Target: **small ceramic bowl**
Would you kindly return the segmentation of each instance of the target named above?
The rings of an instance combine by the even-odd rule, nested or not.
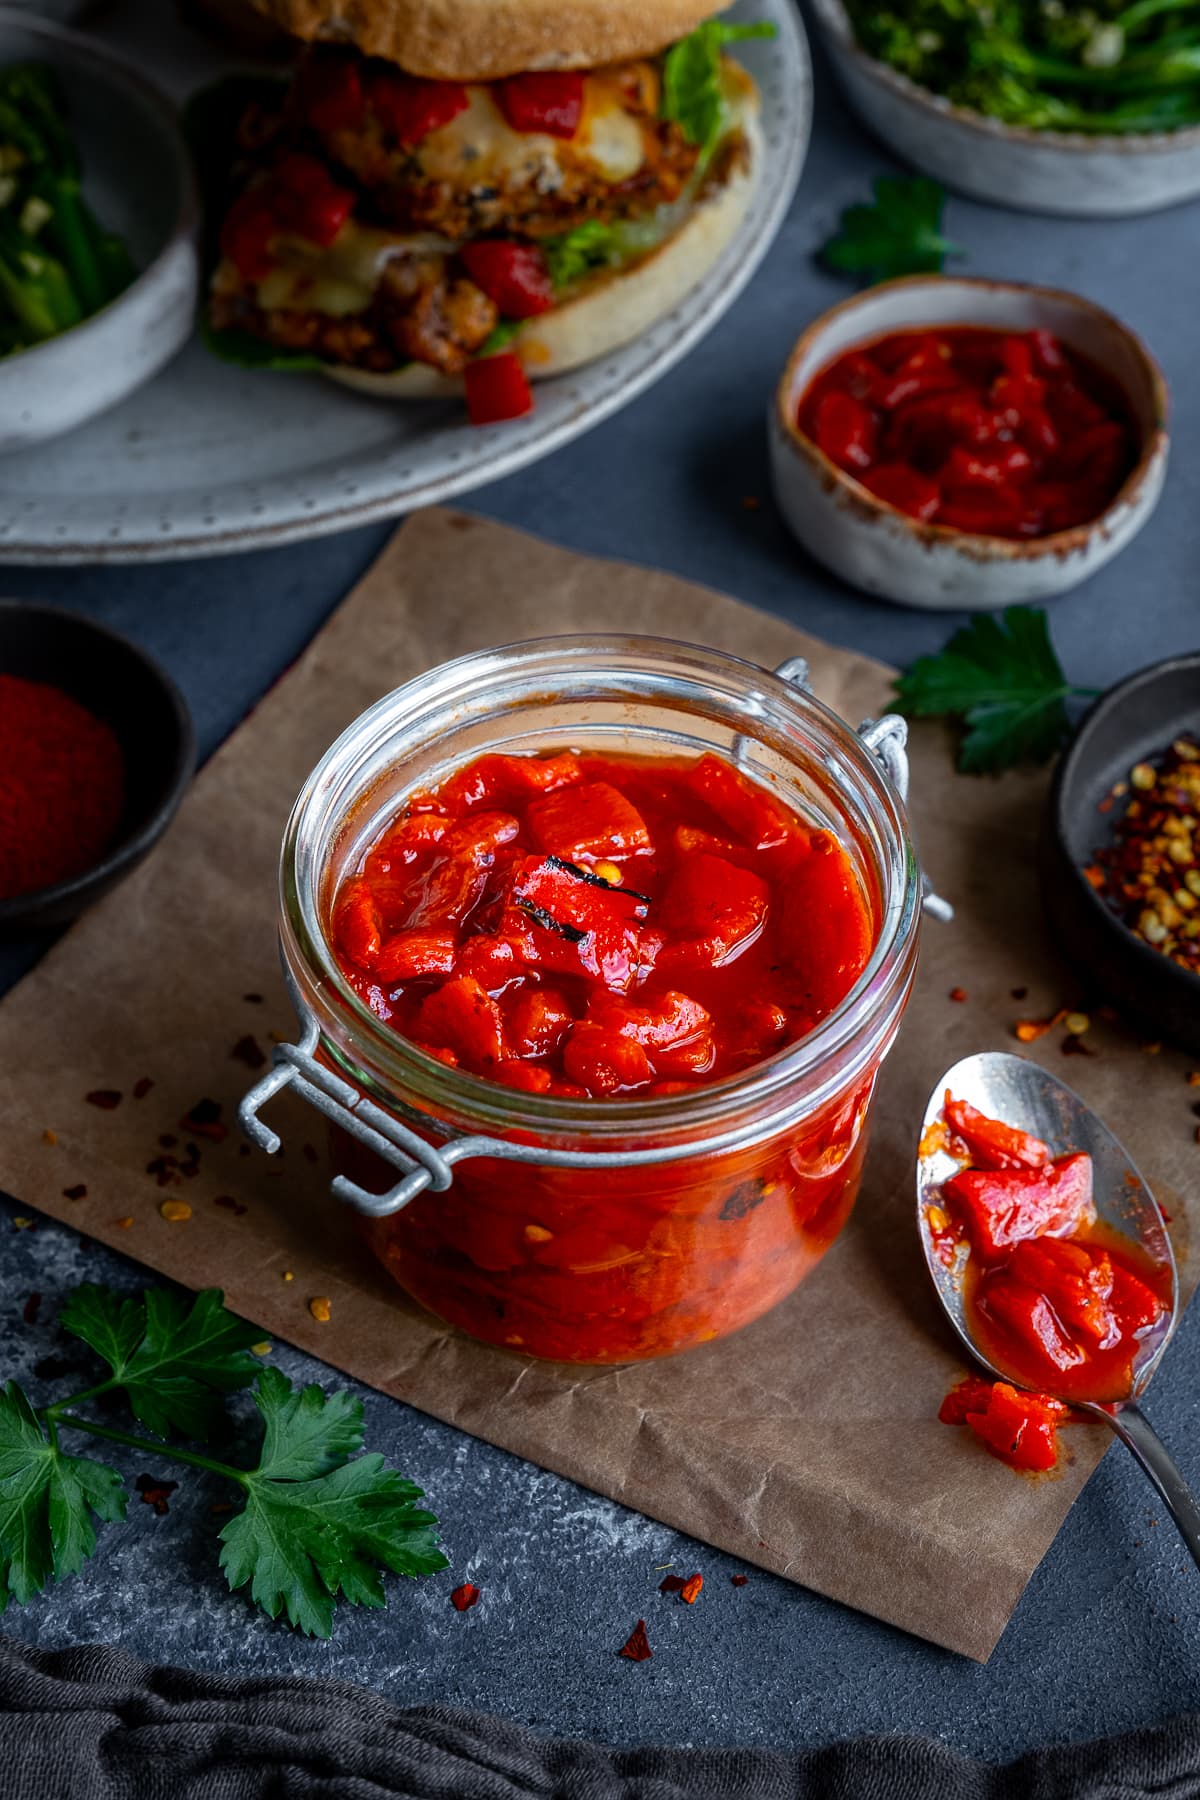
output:
[[[919,169],[955,190],[1006,207],[1072,217],[1117,217],[1153,211],[1200,195],[1200,126],[1174,132],[1097,135],[1036,130],[1008,125],[945,99],[868,54],[858,44],[842,0],[811,0],[812,9],[847,97],[866,125],[888,146]]]
[[[1200,733],[1200,652],[1166,660],[1132,675],[1104,694],[1085,716],[1057,768],[1044,814],[1039,859],[1044,906],[1058,944],[1092,992],[1101,993],[1156,1038],[1165,1037],[1200,1056],[1200,978],[1142,941],[1124,925],[1082,872],[1108,837],[1117,814],[1098,811],[1116,783],[1127,780],[1132,766],[1165,750],[1179,735]]]
[[[1159,499],[1167,464],[1167,393],[1161,371],[1140,340],[1114,316],[1079,296],[1041,287],[976,279],[918,276],[882,283],[828,310],[803,333],[792,352],[776,391],[770,422],[772,479],[777,502],[793,533],[811,554],[852,585],[879,597],[927,609],[988,609],[1050,597],[1073,587],[1107,563],[1144,525]],[[882,503],[825,456],[797,425],[797,404],[817,373],[848,348],[903,330],[958,325],[1022,331],[1046,329],[1108,371],[1125,393],[1142,448],[1135,467],[1104,513],[1087,524],[1037,539],[1014,540],[923,523]]]
[[[185,794],[195,763],[195,735],[188,707],[174,682],[150,656],[128,639],[82,615],[8,599],[0,602],[0,673],[57,686],[110,726],[121,744],[125,766],[125,806],[116,841],[98,864],[73,880],[0,901],[0,933],[67,924],[130,873],[161,837]]]
[[[56,70],[66,96],[70,125],[84,163],[85,193],[101,221],[123,239],[141,273],[126,292],[72,329],[35,347],[0,359],[0,451],[15,451],[64,433],[120,401],[148,380],[182,347],[193,329],[198,288],[197,206],[189,156],[169,103],[136,70],[91,39],[33,19],[29,13],[0,7],[0,66],[21,60],[48,63]]]

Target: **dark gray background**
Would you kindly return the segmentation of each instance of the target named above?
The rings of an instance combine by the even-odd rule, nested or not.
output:
[[[734,1590],[731,1560],[364,1389],[368,1440],[427,1488],[442,1520],[453,1571],[420,1584],[393,1583],[386,1613],[343,1613],[328,1646],[300,1639],[227,1594],[217,1568],[211,1490],[185,1473],[166,1519],[135,1503],[82,1576],[3,1622],[20,1637],[50,1645],[106,1638],[149,1657],[205,1668],[248,1666],[358,1679],[403,1703],[442,1700],[495,1710],[547,1731],[625,1742],[799,1745],[867,1731],[919,1730],[994,1759],[1051,1739],[1074,1739],[1154,1721],[1197,1705],[1200,1579],[1127,1456],[1114,1449],[1086,1491],[1032,1583],[990,1666],[978,1668],[759,1572]],[[890,160],[846,115],[818,68],[818,125],[800,193],[777,245],[747,294],[701,348],[640,402],[546,463],[471,497],[477,510],[584,550],[670,568],[783,614],[822,636],[901,663],[942,643],[956,619],[876,605],[845,590],[809,563],[784,534],[766,494],[764,413],[790,340],[846,287],[814,266],[811,254]],[[1200,335],[1194,287],[1200,207],[1102,225],[1031,218],[952,200],[948,233],[968,248],[967,272],[1034,279],[1077,289],[1121,312],[1163,361],[1175,403],[1171,473],[1160,509],[1136,545],[1088,585],[1053,603],[1053,629],[1070,675],[1100,686],[1170,651],[1196,648],[1195,551],[1200,500]],[[381,528],[287,550],[158,568],[2,573],[0,592],[67,601],[130,633],[164,659],[186,692],[207,754],[303,646],[387,537]],[[54,1345],[53,1311],[68,1286],[85,1277],[136,1288],[137,1266],[48,1222],[14,1233],[0,1206],[0,1371],[25,1372]],[[1200,1322],[1185,1322],[1154,1387],[1150,1410],[1198,1482]],[[692,1610],[657,1595],[662,1563],[705,1573],[707,1588]],[[615,1655],[636,1618],[646,1617],[656,1657],[638,1666]],[[0,951],[0,985],[15,978],[42,947],[29,942]],[[447,1603],[451,1586],[469,1577],[485,1590],[478,1609],[459,1617]],[[294,1377],[327,1379],[319,1364],[280,1347],[278,1361]],[[42,1324],[25,1327],[21,1308],[32,1290],[43,1293]],[[129,1473],[180,1473],[114,1452]]]

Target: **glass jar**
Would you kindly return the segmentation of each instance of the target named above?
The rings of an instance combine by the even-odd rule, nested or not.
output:
[[[336,1192],[370,1216],[364,1226],[372,1249],[403,1288],[430,1311],[474,1336],[531,1355],[578,1363],[627,1362],[671,1353],[736,1330],[790,1294],[836,1238],[852,1207],[862,1167],[872,1091],[911,992],[920,932],[920,879],[900,794],[863,740],[802,687],[719,652],[650,638],[552,638],[464,657],[408,683],[363,714],[330,749],[302,789],[286,831],[281,860],[281,940],[284,963],[305,1035],[245,1102],[242,1123],[268,1149],[279,1142],[256,1116],[270,1094],[292,1081],[335,1122]],[[527,1093],[446,1066],[386,1028],[343,978],[328,939],[333,892],[413,791],[432,788],[479,754],[564,749],[723,756],[816,825],[835,831],[853,861],[873,914],[876,940],[868,965],[843,1002],[806,1037],[736,1076],[679,1095],[584,1100]]]

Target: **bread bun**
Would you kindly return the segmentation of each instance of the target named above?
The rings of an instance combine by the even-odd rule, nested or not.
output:
[[[636,339],[670,312],[714,266],[741,224],[760,165],[763,147],[759,128],[757,93],[749,77],[741,71],[744,88],[739,121],[750,153],[738,163],[731,177],[696,205],[673,234],[648,255],[626,269],[599,273],[561,306],[523,322],[511,342],[533,380],[559,375],[612,352]],[[428,365],[414,363],[387,375],[331,366],[326,372],[340,383],[378,398],[421,399],[461,394],[461,378],[443,376]]]
[[[694,0],[251,0],[257,11],[291,34],[306,41],[325,41],[353,46],[367,55],[383,58],[420,77],[462,81],[487,81],[529,70],[586,68],[653,55],[689,32],[730,1]]]

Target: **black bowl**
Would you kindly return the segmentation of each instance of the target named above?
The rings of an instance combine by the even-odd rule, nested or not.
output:
[[[121,745],[125,761],[125,804],[116,840],[101,860],[79,877],[0,901],[0,932],[64,925],[112,888],[140,862],[164,832],[186,791],[195,762],[195,736],[190,714],[179,689],[161,667],[133,642],[78,613],[17,601],[0,601],[0,672],[57,686],[110,726]]]
[[[1200,978],[1149,946],[1126,927],[1082,873],[1108,835],[1116,813],[1105,815],[1097,809],[1116,783],[1127,779],[1134,764],[1152,758],[1182,734],[1200,732],[1200,652],[1165,660],[1136,673],[1106,692],[1088,711],[1057,768],[1044,817],[1039,857],[1044,905],[1059,946],[1093,991],[1100,993],[1155,1037],[1170,1039],[1200,1055]]]

